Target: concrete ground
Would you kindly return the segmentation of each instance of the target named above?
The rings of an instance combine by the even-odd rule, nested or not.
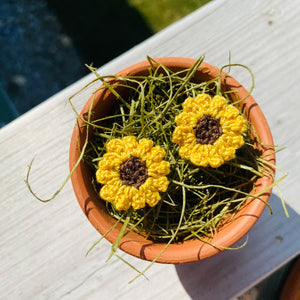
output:
[[[98,67],[150,36],[152,32],[138,12],[125,1],[121,0],[102,1],[94,0],[77,1],[63,0],[12,0],[0,2],[0,122],[5,123],[35,106],[89,72],[84,64],[93,62],[94,66]]]
[[[0,8],[0,80],[3,89],[20,115],[82,76],[86,72],[83,67],[83,62],[73,45],[72,40],[63,29],[57,18],[53,12],[49,10],[47,2],[43,1],[1,1]]]

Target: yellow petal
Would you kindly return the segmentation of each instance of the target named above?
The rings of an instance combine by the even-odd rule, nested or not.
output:
[[[100,191],[100,197],[104,200],[108,201],[109,202],[114,202],[116,195],[121,187],[122,186],[121,181],[117,182],[109,181],[111,182],[107,184],[102,187]]]
[[[146,160],[146,157],[147,155],[151,150],[153,146],[153,141],[151,140],[145,139],[141,139],[138,144],[136,148],[136,149],[133,150],[132,155],[133,156],[140,158],[143,160]]]
[[[137,192],[134,194],[132,203],[132,207],[137,210],[145,207],[146,203],[145,194],[140,192],[138,189]]]
[[[118,171],[120,166],[123,162],[124,161],[120,155],[116,153],[105,153],[103,156],[102,160],[100,161],[98,165],[99,169],[107,170],[111,169],[117,171]]]
[[[210,157],[209,161],[209,165],[213,168],[217,168],[221,166],[224,162],[223,156],[219,156],[218,155]]]
[[[139,191],[140,203],[141,206],[143,202],[148,203],[148,205],[152,207],[156,205],[161,198],[161,197],[157,190],[153,190],[153,187],[151,186],[152,180],[148,180],[151,178],[148,178],[146,182],[140,187]],[[151,189],[152,187],[152,191]]]
[[[196,141],[192,144],[186,144],[180,147],[179,150],[179,154],[181,157],[181,158],[185,159],[189,159],[192,151],[195,145],[196,145]]]
[[[176,127],[173,133],[172,140],[173,143],[176,143],[180,145],[191,143],[196,143],[196,139],[193,128],[189,126],[180,126]]]
[[[226,102],[225,98],[219,96],[215,96],[212,100],[209,106],[206,110],[206,112],[205,114],[213,117],[217,119],[221,118],[220,117],[220,112],[222,112],[226,107]]]
[[[124,210],[128,210],[130,208],[131,204],[131,203],[126,195],[121,195],[118,197],[119,198],[115,200],[113,204],[114,204],[115,208],[120,211]]]
[[[196,111],[195,112],[199,110],[198,107],[195,106],[195,100],[191,97],[190,97],[186,99],[182,105],[185,112],[192,112]]]
[[[237,108],[231,105],[227,105],[221,112],[220,110],[219,117],[219,118],[234,119],[238,117],[239,116],[239,112]]]
[[[223,130],[223,132],[229,135],[238,135],[243,133],[246,129],[246,120],[241,116],[236,117],[238,118],[232,119],[227,119],[221,118],[220,120],[220,124]]]
[[[160,192],[149,192],[149,193],[144,195],[145,198],[147,203],[150,207],[153,207],[160,201],[161,197],[159,193]]]
[[[237,136],[227,137],[227,145],[232,147],[236,149],[240,148],[243,144],[244,146],[244,140],[242,136],[241,135]]]
[[[215,144],[218,148],[219,153],[222,153],[223,150],[224,152],[226,148],[232,148],[237,149],[244,145],[244,140],[242,136],[241,135],[237,136],[231,136],[224,134]]]
[[[226,99],[223,97],[216,95],[218,96],[214,96],[211,102],[210,108],[211,106],[215,111],[219,111],[223,109],[227,105],[226,103]]]
[[[134,187],[125,185],[122,185],[118,192],[115,196],[115,199],[113,203],[117,210],[128,210],[130,207],[132,203],[133,194],[132,189],[133,191]]]
[[[204,98],[202,102],[201,96],[200,98],[196,99],[191,98],[187,98],[183,104],[182,103],[183,109],[183,111],[186,113],[192,113],[199,114],[201,113],[203,115],[209,107],[209,101],[206,101]]]
[[[146,158],[146,163],[153,164],[151,163],[157,162],[161,162],[163,159],[165,155],[165,151],[159,146],[156,146],[152,148],[150,152],[147,153]]]
[[[207,167],[208,163],[208,145],[203,145],[197,144],[194,148],[190,155],[190,159],[192,163],[198,166]]]
[[[169,182],[166,176],[159,176],[161,177],[154,178],[152,177],[148,179],[151,179],[151,186],[153,187],[153,191],[155,188],[155,191],[166,192],[167,188],[168,188]]]
[[[204,115],[209,108],[210,108],[212,100],[210,96],[207,94],[199,94],[194,100],[194,105],[198,107],[199,110],[203,111],[203,113]]]
[[[212,146],[208,148],[208,163],[212,168],[216,168],[220,166],[224,163],[223,155],[218,152],[218,148],[216,146]]]
[[[200,118],[201,120],[202,114],[201,112],[197,113],[191,112],[185,112],[185,111],[183,112],[177,116],[176,115],[175,121],[178,126],[188,126],[193,128],[197,126],[197,123]]]
[[[120,139],[112,139],[112,140],[108,142],[106,146],[107,152],[121,153],[124,151],[125,151],[125,146],[122,140]]]
[[[170,163],[166,161],[163,161],[159,163],[152,163],[151,165],[147,166],[148,171],[148,175],[153,177],[156,178],[162,175],[168,175],[170,171]]]
[[[97,182],[98,182],[102,184],[106,184],[113,179],[120,179],[120,177],[119,172],[114,171],[110,170],[104,170],[98,169],[96,172],[96,178]]]
[[[223,157],[224,161],[228,161],[232,160],[235,156],[235,152],[236,148],[228,146],[224,147],[219,147],[218,151],[222,157]]]
[[[125,151],[131,154],[134,150],[137,147],[138,143],[135,136],[127,136],[122,139],[125,146]]]

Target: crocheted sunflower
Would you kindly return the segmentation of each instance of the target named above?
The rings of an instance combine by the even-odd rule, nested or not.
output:
[[[128,136],[121,139],[113,139],[106,145],[107,153],[104,154],[102,159],[99,163],[96,173],[96,180],[103,185],[100,191],[100,197],[105,200],[112,203],[119,210],[128,210],[131,206],[135,209],[141,209],[147,204],[152,207],[156,205],[161,198],[159,192],[166,192],[169,182],[166,176],[170,171],[170,163],[163,160],[166,152],[159,146],[153,147],[152,140],[142,139],[138,142],[134,136]]]
[[[244,140],[242,135],[246,129],[247,122],[240,114],[237,108],[231,105],[227,104],[225,98],[218,96],[211,97],[207,94],[201,94],[194,98],[188,97],[183,104],[183,112],[175,118],[177,126],[173,133],[172,142],[179,144],[179,153],[182,158],[189,159],[194,165],[206,167],[209,166],[216,168],[220,166],[225,162],[234,158],[236,150],[244,144]]]

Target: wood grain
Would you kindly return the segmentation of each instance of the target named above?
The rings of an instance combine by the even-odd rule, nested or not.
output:
[[[233,63],[241,63],[250,67],[255,74],[256,86],[253,95],[267,116],[276,144],[288,147],[277,155],[278,166],[290,174],[280,185],[289,210],[290,218],[285,217],[275,188],[270,201],[275,212],[272,217],[267,210],[249,234],[247,246],[240,251],[228,251],[205,261],[177,266],[156,264],[146,274],[149,280],[141,278],[129,285],[128,281],[135,276],[135,272],[117,258],[105,263],[109,250],[109,243],[104,241],[85,258],[85,252],[100,237],[80,210],[69,181],[59,196],[52,202],[45,204],[36,201],[26,188],[24,181],[28,165],[34,156],[31,178],[32,187],[42,197],[49,197],[60,185],[68,173],[68,148],[75,119],[73,111],[66,103],[69,96],[81,88],[94,77],[89,75],[41,104],[0,130],[0,193],[1,197],[0,208],[0,259],[0,299],[130,299],[134,297],[141,299],[229,299],[242,293],[253,286],[300,252],[299,230],[300,226],[300,203],[298,199],[300,192],[300,168],[299,85],[300,7],[292,0],[281,1],[277,0],[243,0],[215,0],[174,24],[100,68],[101,74],[111,74],[131,64],[145,59],[147,54],[153,57],[164,56],[181,56],[195,58],[206,53],[206,62],[218,66],[226,64],[230,50]],[[231,75],[246,86],[250,86],[250,75],[241,68],[232,69]],[[75,107],[79,110],[96,87],[92,86],[75,99]],[[118,253],[139,269],[145,268],[149,264],[123,253]]]

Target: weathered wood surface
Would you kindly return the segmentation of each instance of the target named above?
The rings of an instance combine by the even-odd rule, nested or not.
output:
[[[226,64],[230,50],[233,63],[241,63],[250,67],[255,75],[256,85],[253,95],[263,110],[271,127],[276,145],[288,147],[277,155],[277,165],[290,175],[280,185],[290,214],[289,220],[284,215],[276,188],[270,201],[274,211],[273,217],[266,211],[249,234],[247,246],[239,251],[228,251],[204,261],[179,266],[156,264],[147,272],[148,281],[143,277],[130,284],[126,283],[137,274],[117,258],[105,263],[109,250],[109,243],[104,241],[85,258],[86,251],[100,236],[80,211],[69,181],[56,200],[47,204],[36,201],[25,187],[24,181],[28,165],[34,156],[31,180],[33,189],[42,197],[48,197],[58,188],[68,173],[68,148],[75,119],[73,111],[66,103],[68,97],[94,77],[88,76],[62,91],[0,130],[0,193],[1,197],[0,208],[0,274],[0,299],[130,299],[134,297],[142,299],[229,299],[242,293],[295,256],[300,252],[300,201],[300,165],[299,86],[300,10],[299,1],[259,0],[216,0],[169,27],[101,68],[101,74],[111,74],[131,64],[145,59],[146,55],[155,56],[182,56],[196,58],[206,53],[206,62],[218,66]],[[238,67],[231,72],[243,85],[250,86],[250,75]],[[139,269],[145,268],[149,264],[124,253],[118,253]],[[85,92],[75,105],[80,110],[95,86]]]

